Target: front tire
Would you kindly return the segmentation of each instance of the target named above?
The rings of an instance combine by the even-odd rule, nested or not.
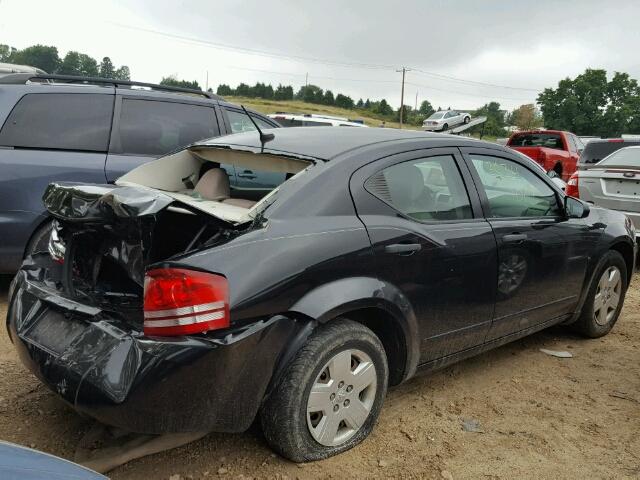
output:
[[[619,252],[611,250],[607,252],[600,263],[592,281],[579,318],[573,325],[574,330],[583,335],[590,338],[598,338],[608,334],[617,321],[623,305],[627,287],[627,267],[623,257]]]
[[[267,441],[272,448],[283,456],[295,462],[304,462],[324,459],[343,452],[357,445],[367,437],[375,425],[386,394],[388,379],[388,368],[386,354],[380,340],[372,331],[360,324],[346,319],[338,319],[318,327],[299,351],[262,407],[260,416],[263,431]]]
[[[468,124],[470,121],[470,117],[466,116],[464,119],[464,124]]]

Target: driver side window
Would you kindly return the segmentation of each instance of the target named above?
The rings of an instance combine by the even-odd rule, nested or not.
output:
[[[516,162],[498,157],[470,154],[471,160],[487,195],[490,211],[487,216],[494,218],[507,218],[530,217],[556,216],[560,215],[560,210],[555,192],[541,179],[534,173]]]

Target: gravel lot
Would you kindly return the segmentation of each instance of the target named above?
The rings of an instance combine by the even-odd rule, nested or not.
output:
[[[355,449],[326,461],[298,466],[273,455],[256,428],[239,435],[212,434],[193,444],[132,462],[111,472],[112,479],[245,478],[435,478],[510,479],[514,478],[549,479],[603,479],[640,478],[640,281],[637,277],[628,294],[622,316],[612,333],[600,340],[584,340],[561,328],[552,329],[463,362],[431,376],[418,378],[390,391],[378,425],[369,439]],[[0,336],[0,439],[30,446],[71,459],[77,443],[91,423],[77,416],[22,367],[4,330]],[[0,317],[5,317],[8,279],[0,276]],[[563,360],[540,353],[540,348],[571,351],[575,357]],[[464,431],[462,424],[469,420],[479,421],[479,432]]]

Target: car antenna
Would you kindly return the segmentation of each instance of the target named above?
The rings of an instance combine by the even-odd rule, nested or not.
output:
[[[252,117],[247,110],[242,104],[241,107],[251,121],[254,125],[256,129],[259,133],[259,136],[261,144],[261,154],[264,150],[264,146],[266,143],[275,139],[275,135],[272,133],[264,133],[260,128],[257,123]]]

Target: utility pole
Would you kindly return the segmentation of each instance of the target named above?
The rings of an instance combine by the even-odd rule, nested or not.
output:
[[[404,67],[403,66],[401,70],[396,70],[396,72],[402,72],[402,77],[401,96],[400,115],[400,119],[399,117],[400,123],[399,128],[402,129],[403,123],[403,113],[404,107],[403,109],[404,101],[404,94],[405,76],[406,72],[411,70]]]
[[[308,85],[308,71],[306,74],[305,83],[305,87],[309,86]]]
[[[208,91],[209,85],[209,73],[207,69],[206,74],[206,86],[205,91]]]
[[[415,101],[414,107],[414,111],[417,111],[418,94],[418,90],[416,90]]]

